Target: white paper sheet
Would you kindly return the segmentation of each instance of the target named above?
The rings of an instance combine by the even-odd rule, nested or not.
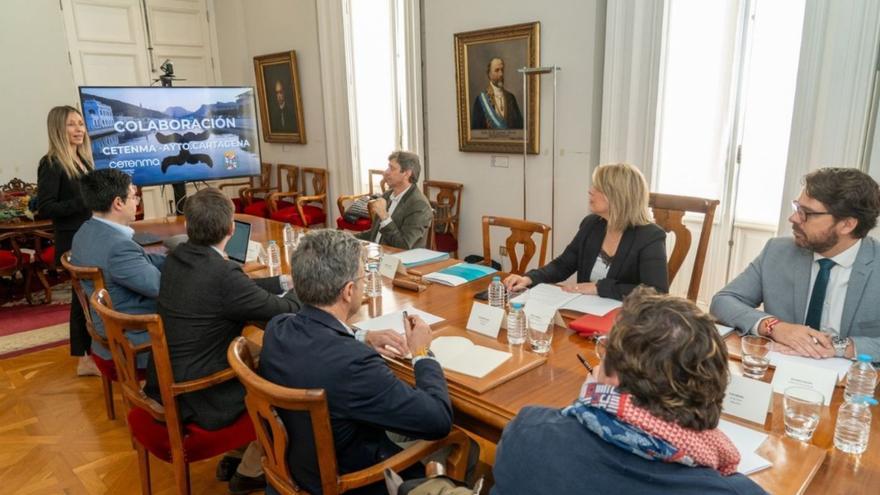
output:
[[[715,323],[715,326],[722,338],[726,338],[730,333],[734,332],[735,328],[727,326],[717,323]]]
[[[582,294],[572,299],[561,306],[561,309],[566,309],[598,316],[603,316],[615,309],[622,306],[622,302],[614,299],[600,297],[596,295],[586,295]]]
[[[356,328],[366,330],[381,330],[392,329],[402,334],[404,333],[403,320],[403,311],[407,311],[410,316],[415,315],[419,315],[428,325],[432,325],[444,321],[444,318],[410,307],[408,307],[402,310],[382,315],[371,319],[358,322],[352,325]]]
[[[802,364],[834,371],[837,375],[839,381],[844,379],[853,362],[847,359],[841,358],[836,358],[816,359],[807,357],[787,355],[775,351],[771,351],[768,356],[771,365],[777,368],[780,364],[789,363],[793,363]]]
[[[446,369],[478,378],[484,377],[503,363],[512,356],[510,353],[476,345],[466,337],[449,336],[447,337],[438,337],[432,341],[431,349],[441,366]]]
[[[560,286],[553,284],[539,284],[515,298],[510,302],[523,302],[527,306],[535,303],[554,308],[553,310],[564,309],[601,316],[621,306],[621,302],[614,299],[604,298],[594,295],[575,294],[563,291]]]
[[[409,267],[413,267],[429,263],[436,261],[440,261],[449,258],[449,254],[447,253],[421,248],[418,248],[395,253],[395,256],[400,259],[404,266]]]
[[[752,429],[721,419],[718,428],[728,437],[739,451],[741,456],[741,460],[738,468],[738,472],[747,475],[772,466],[770,462],[758,455],[756,452],[761,445],[769,436],[765,433]]]

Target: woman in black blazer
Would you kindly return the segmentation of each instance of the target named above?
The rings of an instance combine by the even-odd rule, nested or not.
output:
[[[55,239],[55,264],[60,267],[60,256],[71,248],[73,237],[80,225],[91,217],[91,213],[83,202],[80,189],[80,178],[93,168],[91,146],[82,115],[76,108],[69,106],[59,106],[50,110],[47,119],[49,150],[39,163],[37,197],[39,214],[52,220]],[[70,312],[70,343],[71,355],[80,357],[77,371],[80,376],[99,374],[88,352],[92,341],[86,329],[85,316],[77,298],[72,296]]]
[[[520,290],[538,283],[557,283],[568,279],[573,273],[577,273],[576,283],[563,286],[563,290],[574,293],[591,294],[621,300],[640,284],[648,285],[662,292],[668,292],[665,231],[652,222],[648,209],[649,192],[645,179],[638,169],[628,164],[600,165],[594,172],[592,186],[589,191],[589,205],[593,213],[584,218],[574,239],[559,257],[543,267],[527,272],[525,276],[511,275],[504,280],[508,290]]]

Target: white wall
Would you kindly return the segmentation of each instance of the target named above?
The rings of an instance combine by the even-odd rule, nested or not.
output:
[[[541,21],[540,58],[541,65],[559,65],[557,128],[555,252],[559,254],[573,237],[582,218],[588,210],[586,197],[590,174],[598,159],[605,14],[605,2],[601,0],[557,0],[550,9],[545,3],[522,0],[512,1],[495,0],[476,2],[464,0],[450,0],[441,2],[424,2],[424,64],[428,176],[432,179],[457,181],[464,183],[459,255],[482,254],[481,215],[486,214],[522,218],[522,155],[509,155],[509,168],[490,167],[491,156],[500,154],[462,152],[458,150],[454,48],[454,33],[534,21]],[[527,158],[527,219],[550,224],[551,214],[552,80],[550,75],[542,77],[541,98],[541,153]],[[492,239],[494,259],[499,259],[498,248],[503,240],[498,233]]]
[[[256,86],[252,57],[295,49],[297,57],[304,114],[307,144],[282,144],[261,142],[261,153],[263,161],[327,168],[322,97],[321,69],[318,46],[316,0],[262,0],[258,1],[228,0],[214,0],[214,20],[217,35],[221,81],[222,85],[241,85]]]
[[[57,0],[8,0],[3,3],[3,13],[0,17],[0,59],[3,74],[0,78],[0,98],[3,117],[0,121],[0,148],[4,151],[0,162],[0,183],[6,183],[15,176],[29,182],[36,182],[38,161],[47,150],[46,117],[51,107],[59,105],[77,105],[78,98],[67,54],[67,45],[62,14]]]

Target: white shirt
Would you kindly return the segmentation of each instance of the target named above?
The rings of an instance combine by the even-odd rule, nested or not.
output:
[[[391,216],[399,203],[401,197],[406,194],[406,192],[414,185],[410,184],[410,186],[397,196],[393,192],[390,197],[390,204],[387,210],[388,215],[386,219],[380,222],[380,229],[385,227],[393,221]],[[379,244],[381,237],[381,231],[379,231],[376,236],[375,243]]]
[[[502,88],[499,88],[494,85],[490,85],[493,90],[493,96],[495,107],[496,113],[502,117],[506,116],[505,100],[504,96],[504,92]]]
[[[823,306],[819,330],[839,335],[841,326],[842,314],[852,268],[863,240],[859,239],[853,246],[831,258],[836,264],[831,268]],[[811,270],[810,295],[820,267],[817,261],[824,257],[814,252]],[[806,308],[809,309],[809,300]]]

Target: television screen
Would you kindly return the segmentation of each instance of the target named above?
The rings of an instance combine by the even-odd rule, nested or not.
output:
[[[131,175],[135,185],[144,186],[189,181],[213,180],[256,175],[260,174],[260,154],[253,87],[79,87],[81,106],[91,142],[96,169],[115,168]]]

